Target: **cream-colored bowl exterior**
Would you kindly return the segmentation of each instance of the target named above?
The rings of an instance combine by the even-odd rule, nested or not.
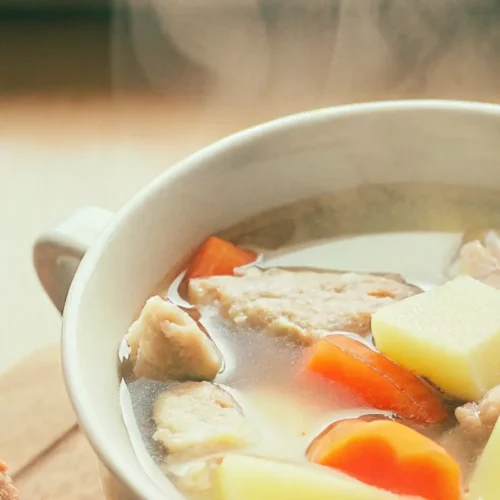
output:
[[[108,498],[161,500],[183,498],[166,479],[161,487],[141,468],[130,444],[122,419],[118,402],[117,350],[120,341],[138,308],[164,273],[208,235],[262,211],[314,195],[370,183],[385,183],[409,181],[444,182],[500,188],[500,107],[486,104],[445,101],[401,101],[355,105],[315,111],[284,118],[234,135],[192,156],[170,169],[130,201],[109,223],[86,254],[74,278],[64,309],[62,348],[64,372],[69,392],[83,430],[110,474],[103,475]],[[35,260],[45,288],[57,302],[65,292],[64,283],[60,290],[54,271],[68,251],[77,259],[91,239],[91,225],[104,225],[94,213],[75,226],[70,218],[64,227],[42,237],[35,250]],[[88,233],[78,239],[82,229]]]

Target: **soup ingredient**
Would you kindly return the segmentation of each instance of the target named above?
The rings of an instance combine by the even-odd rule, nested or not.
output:
[[[470,402],[455,409],[455,413],[457,420],[465,431],[471,435],[479,437],[486,437],[490,434],[500,415],[500,386],[496,386],[487,393],[478,403],[474,402]]]
[[[212,487],[212,479],[214,471],[222,461],[222,456],[215,456],[193,461],[169,464],[166,471],[172,476],[176,484],[185,492],[195,496],[196,500],[203,499],[213,499],[211,491]]]
[[[189,299],[197,305],[217,304],[222,316],[240,326],[264,329],[273,335],[289,337],[301,344],[309,344],[328,333],[339,331],[353,332],[364,335],[370,332],[371,315],[378,309],[419,292],[421,290],[400,280],[376,275],[335,272],[291,271],[280,268],[261,269],[253,267],[239,271],[237,276],[212,277],[207,279],[192,279],[189,285]]]
[[[379,310],[372,317],[372,328],[376,344],[380,351],[395,361],[422,376],[426,377],[439,387],[451,395],[464,400],[477,400],[484,396],[487,391],[500,383],[500,371],[497,366],[500,353],[500,292],[468,276],[461,276],[439,287]]]
[[[280,500],[322,500],[331,499],[354,500],[396,500],[402,498],[387,492],[367,485],[334,471],[327,471],[315,466],[274,461],[262,458],[238,455],[227,455],[216,471],[217,496],[221,500],[261,500],[265,499]]]
[[[311,462],[337,469],[368,484],[399,494],[419,496],[427,500],[459,500],[461,496],[461,478],[459,465],[446,451],[433,441],[407,426],[388,420],[381,420],[369,422],[354,419],[340,422],[317,439],[308,450],[308,458]]]
[[[0,461],[0,500],[19,500],[20,497],[17,488],[13,484],[10,478],[7,473],[7,467],[5,463]]]
[[[343,335],[330,335],[315,343],[309,350],[306,356],[305,367],[306,372],[313,373],[348,387],[354,392],[362,397],[370,406],[382,410],[390,410],[396,412],[399,416],[425,423],[435,423],[444,420],[447,415],[440,397],[429,385],[405,368],[395,363],[383,355],[364,344],[350,337]]]
[[[460,273],[468,275],[484,283],[496,288],[500,288],[500,241],[497,234],[493,232],[488,232],[483,239],[483,241],[475,240],[467,243],[461,247],[459,259],[460,265]]]
[[[251,251],[239,248],[230,242],[211,235],[202,245],[195,254],[187,273],[188,278],[204,278],[214,276],[232,275],[236,268],[247,265],[253,262],[257,259],[257,255]]]
[[[240,406],[229,392],[217,385],[207,382],[186,382],[172,385],[168,390],[160,395],[155,402],[153,410],[153,417],[158,429],[152,438],[161,443],[171,455],[170,460],[181,460],[204,456],[245,447],[252,443],[255,437],[252,427],[246,419]]]
[[[498,471],[498,467],[500,462],[500,422],[497,422],[485,448],[478,462],[469,485],[469,493],[467,496],[468,500],[498,500],[500,493],[500,475]]]
[[[175,305],[156,296],[149,299],[142,310],[139,317],[131,326],[126,337],[131,349],[130,359],[134,362],[134,374],[138,377],[143,377],[159,381],[174,380],[214,380],[221,367],[221,357],[210,338],[202,331],[194,320],[185,312]]]

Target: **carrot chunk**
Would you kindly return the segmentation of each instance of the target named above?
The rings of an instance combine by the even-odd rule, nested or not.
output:
[[[459,500],[461,496],[461,475],[459,465],[444,449],[430,439],[410,428],[391,420],[380,420],[369,422],[353,419],[338,423],[315,440],[308,450],[307,457],[310,462],[334,468],[370,485],[399,494],[420,497],[426,500]]]
[[[255,261],[257,257],[255,253],[242,249],[227,241],[211,235],[202,245],[195,254],[187,273],[188,278],[204,278],[214,276],[233,275],[234,269],[251,263]]]
[[[364,399],[366,403],[377,409],[393,411],[401,417],[414,420],[423,423],[437,423],[445,419],[447,415],[441,399],[434,389],[411,372],[364,344],[344,335],[331,335],[316,342],[310,349],[306,357],[305,366],[305,371],[319,375],[329,380],[342,384]]]

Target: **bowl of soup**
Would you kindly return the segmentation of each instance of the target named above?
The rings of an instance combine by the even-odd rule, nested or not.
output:
[[[34,257],[42,284],[63,314],[62,353],[67,387],[81,426],[103,464],[103,482],[108,498],[132,499],[247,500],[261,499],[430,500],[488,500],[500,497],[500,482],[495,471],[500,455],[500,280],[500,171],[498,164],[500,106],[450,101],[400,101],[354,105],[314,111],[280,119],[233,135],[180,162],[140,192],[115,216],[96,208],[85,208],[36,241]]]

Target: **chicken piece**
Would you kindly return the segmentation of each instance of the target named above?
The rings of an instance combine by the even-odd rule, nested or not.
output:
[[[18,491],[13,484],[10,478],[7,474],[7,467],[4,462],[0,462],[0,500],[19,500],[20,496]]]
[[[134,374],[138,377],[148,378],[159,381],[174,380],[213,380],[221,368],[221,358],[211,339],[202,331],[194,320],[177,306],[156,296],[149,299],[142,310],[139,317],[131,326],[126,336],[127,341],[131,348],[130,358],[134,366]]]
[[[169,460],[173,461],[197,458],[239,448],[243,448],[251,443],[255,437],[252,427],[246,420],[241,408],[232,396],[221,387],[208,382],[186,382],[174,385],[158,397],[153,407],[153,417],[158,429],[152,437],[164,446],[170,455]]]
[[[478,403],[474,402],[470,402],[455,409],[455,415],[460,425],[468,435],[481,438],[488,437],[500,415],[500,386],[496,386],[487,393]]]
[[[312,271],[308,270],[289,270],[281,268],[262,269],[255,267],[242,269],[239,276],[220,276],[190,280],[189,286],[189,299],[197,305],[217,304],[223,317],[238,325],[264,329],[275,336],[287,336],[301,344],[309,344],[318,338],[332,332],[343,331],[365,335],[371,332],[371,315],[380,308],[420,292],[419,288],[406,283],[399,277],[352,273]]]
[[[500,242],[496,233],[490,232],[484,237],[483,241],[476,240],[468,242],[461,247],[459,257],[460,270],[462,274],[466,274],[484,283],[496,288],[500,288]]]

